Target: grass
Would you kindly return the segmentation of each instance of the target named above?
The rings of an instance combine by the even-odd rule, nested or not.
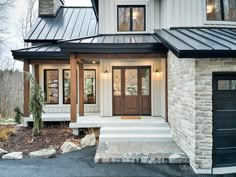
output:
[[[11,135],[12,135],[16,132],[16,128],[8,126],[3,126],[1,127],[0,128],[0,141],[7,141]]]

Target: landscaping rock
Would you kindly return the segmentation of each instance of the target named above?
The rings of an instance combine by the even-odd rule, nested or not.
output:
[[[0,155],[7,154],[8,152],[0,148]]]
[[[13,153],[9,153],[2,156],[2,159],[15,160],[21,160],[23,157],[23,153],[21,152],[11,152]]]
[[[47,148],[49,149],[44,149],[32,152],[29,153],[30,158],[31,157],[35,157],[48,158],[56,156],[57,153],[55,149],[53,148]]]
[[[94,146],[96,142],[95,134],[90,134],[92,135],[87,135],[83,138],[81,140],[81,147],[83,148],[89,146]]]
[[[64,155],[64,153],[66,153],[78,150],[82,149],[73,143],[71,142],[64,142],[60,149]]]

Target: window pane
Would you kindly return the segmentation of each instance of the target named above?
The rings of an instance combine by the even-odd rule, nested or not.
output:
[[[70,87],[71,89],[70,85],[71,87],[70,82],[70,70],[63,70],[63,75],[64,79],[63,84],[64,84],[63,87],[64,85],[63,92],[63,96],[64,94],[63,99],[63,103],[66,104],[70,104]]]
[[[87,104],[96,104],[96,70],[84,70],[84,103]]]
[[[145,26],[144,21],[145,16],[144,7],[136,7],[138,8],[133,8],[132,14],[133,26],[133,31],[143,31],[145,30],[144,27]]]
[[[220,0],[207,0],[207,20],[215,20],[219,21],[223,20],[222,17],[221,13],[221,9]]]
[[[119,69],[114,69],[113,72],[113,85],[114,83],[113,87],[114,91],[113,89],[114,95],[115,96],[120,96],[121,94],[121,70]]]
[[[236,90],[236,80],[218,80],[218,90]]]
[[[142,95],[150,95],[150,87],[149,89],[150,83],[150,70],[148,69],[143,69],[141,70],[142,80]]]
[[[119,21],[118,31],[130,31],[130,8],[122,7],[118,7],[118,23]]]
[[[224,2],[224,17],[226,21],[236,21],[236,0],[226,0],[222,1]]]
[[[138,70],[136,69],[126,69],[125,72],[125,95],[138,95]]]
[[[58,70],[45,70],[45,88],[46,98],[46,102],[49,104],[58,104],[59,102],[59,94],[58,77]]]

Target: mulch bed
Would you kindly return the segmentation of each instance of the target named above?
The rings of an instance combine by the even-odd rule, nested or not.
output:
[[[16,127],[16,132],[10,136],[8,140],[4,141],[0,141],[0,148],[1,148],[8,151],[8,152],[19,151],[24,152],[22,153],[27,154],[30,152],[46,148],[52,147],[56,149],[57,149],[58,152],[60,147],[66,140],[70,140],[76,144],[80,144],[80,137],[72,135],[72,130],[66,126],[56,125],[52,125],[54,126],[45,127],[42,131],[41,135],[36,137],[32,137],[32,128]],[[0,130],[1,132],[1,128],[5,128],[7,126],[1,126],[0,124]],[[14,127],[14,125],[8,125],[8,127]]]

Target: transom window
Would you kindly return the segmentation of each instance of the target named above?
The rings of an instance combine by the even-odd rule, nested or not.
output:
[[[206,0],[206,4],[207,10],[206,8],[207,14],[207,20],[212,21],[236,21],[236,0]]]
[[[117,30],[122,32],[129,31],[144,31],[146,30],[145,23],[145,6],[141,5],[142,6],[125,6],[121,5],[123,6],[118,6],[117,13],[118,11],[117,20],[118,24],[118,28]]]

